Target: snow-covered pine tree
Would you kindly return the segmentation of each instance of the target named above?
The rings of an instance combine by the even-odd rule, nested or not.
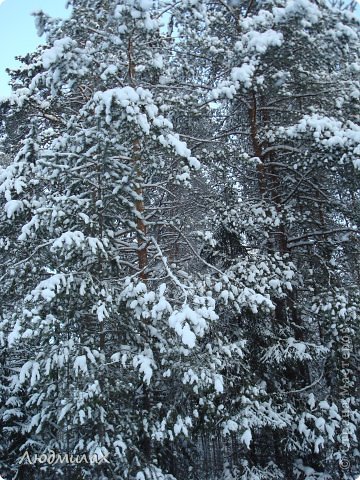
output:
[[[214,192],[224,194],[209,207],[210,225],[205,255],[220,268],[227,268],[229,283],[219,282],[219,299],[224,299],[228,308],[219,311],[225,330],[234,331],[234,322],[248,341],[250,371],[254,376],[244,396],[236,398],[236,393],[243,392],[244,383],[235,383],[231,400],[234,407],[231,428],[237,432],[233,462],[238,470],[236,478],[351,478],[359,467],[356,439],[359,422],[358,406],[355,393],[356,371],[355,354],[359,339],[357,321],[359,304],[358,277],[359,125],[359,19],[349,12],[331,9],[325,1],[250,1],[208,2],[199,0],[190,2],[197,25],[194,30],[188,21],[185,26],[186,37],[190,39],[200,77],[193,79],[195,83],[209,75],[211,80],[207,85],[213,91],[203,99],[212,102],[211,118],[218,125],[205,147],[209,177],[215,184]],[[255,412],[250,421],[245,416],[256,404],[265,414]],[[350,468],[343,468],[350,457]]]
[[[56,22],[39,13],[36,20],[40,32],[47,35],[47,45],[30,60],[23,71],[14,73],[15,91],[9,102],[13,115],[29,120],[21,148],[9,166],[1,171],[2,213],[2,292],[9,300],[3,318],[2,350],[9,352],[6,394],[4,400],[4,473],[16,472],[18,478],[48,478],[59,474],[75,478],[161,479],[173,478],[165,472],[190,474],[191,464],[183,465],[190,448],[189,431],[211,421],[218,422],[218,397],[224,389],[221,371],[234,355],[238,364],[242,355],[240,339],[228,345],[220,330],[209,327],[216,322],[215,304],[206,282],[181,269],[197,254],[188,241],[186,264],[170,263],[164,252],[172,249],[167,237],[161,235],[162,228],[177,224],[166,213],[187,188],[190,172],[200,166],[167,117],[168,104],[177,102],[163,86],[167,71],[164,55],[171,56],[171,40],[162,35],[160,25],[170,6],[166,3],[139,0],[96,2],[72,0],[72,16],[64,22]],[[98,456],[98,464],[27,463],[38,454]]]
[[[47,35],[48,45],[27,60],[25,69],[14,73],[15,94],[10,100],[12,118],[20,118],[25,138],[13,162],[0,173],[4,197],[1,230],[3,296],[1,354],[4,359],[2,468],[17,471],[18,478],[46,478],[67,473],[71,478],[166,478],[168,472],[178,479],[350,479],[358,467],[356,436],[359,420],[355,392],[355,351],[358,346],[358,231],[359,99],[358,20],[350,13],[331,10],[323,0],[204,1],[162,2],[136,0],[96,2],[72,0],[73,16],[64,23],[37,14],[38,29]],[[25,451],[109,455],[110,464],[72,466],[39,464],[17,468],[16,461]],[[184,138],[205,166],[195,182],[188,173],[200,165],[180,138]],[[191,193],[196,193],[198,204],[191,203]],[[202,256],[196,250],[203,241]]]

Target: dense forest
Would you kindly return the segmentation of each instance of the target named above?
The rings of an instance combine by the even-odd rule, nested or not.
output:
[[[11,72],[12,94],[0,103],[0,476],[7,480],[354,480],[360,472],[359,430],[360,200],[360,16],[354,12],[355,2],[313,0],[69,0],[70,18],[51,18],[41,11],[34,14],[38,32],[46,43],[22,58],[22,66]]]

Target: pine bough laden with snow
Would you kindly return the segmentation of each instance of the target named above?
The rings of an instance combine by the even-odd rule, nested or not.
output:
[[[170,479],[351,479],[359,468],[355,351],[359,345],[359,183],[360,154],[359,101],[359,22],[350,12],[330,10],[323,1],[220,1],[187,0],[182,2],[137,0],[95,2],[71,0],[72,16],[66,21],[51,20],[42,13],[35,15],[39,32],[47,36],[47,45],[28,57],[23,69],[13,73],[14,93],[3,107],[8,127],[19,121],[23,138],[12,163],[1,171],[1,293],[1,466],[3,474],[20,478]],[[18,464],[25,451],[31,456],[52,452],[103,456],[110,460],[96,465]],[[12,150],[20,140],[8,132],[7,143]],[[341,460],[350,461],[349,469],[341,468]]]

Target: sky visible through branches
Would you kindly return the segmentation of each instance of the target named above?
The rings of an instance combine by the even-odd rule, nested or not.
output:
[[[32,12],[41,9],[52,16],[58,16],[63,17],[68,14],[65,8],[66,0],[25,0],[0,0],[0,43],[2,46],[0,58],[0,97],[7,96],[10,92],[10,88],[8,84],[9,78],[6,72],[6,68],[15,68],[19,63],[14,59],[18,55],[22,55],[32,51],[41,41],[37,35],[33,19],[31,15]],[[360,15],[360,0],[358,0],[359,5],[358,12]]]
[[[31,13],[38,10],[42,10],[52,16],[66,16],[67,12],[65,8],[66,0],[0,0],[0,42],[1,46],[0,63],[0,97],[7,96],[10,92],[10,88],[8,85],[9,77],[4,69],[17,67],[18,63],[14,58],[18,55],[23,55],[34,50],[41,41],[37,35],[34,23],[34,19],[31,15]]]

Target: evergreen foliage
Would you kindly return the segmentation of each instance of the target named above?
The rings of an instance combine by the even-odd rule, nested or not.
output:
[[[318,0],[122,0],[70,0],[71,16],[66,20],[51,19],[40,11],[35,18],[39,34],[46,36],[47,44],[23,59],[23,67],[12,72],[13,94],[1,104],[3,165],[0,171],[1,208],[0,247],[1,269],[0,352],[0,474],[15,479],[222,480],[350,480],[360,471],[358,373],[360,295],[359,291],[360,45],[359,18],[341,3]],[[58,455],[83,461],[25,461],[44,457],[58,460]]]

